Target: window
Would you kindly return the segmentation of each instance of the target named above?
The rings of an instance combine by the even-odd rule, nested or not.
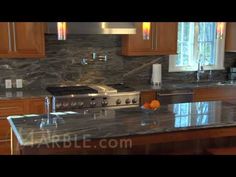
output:
[[[170,55],[169,60],[169,72],[188,71],[196,71],[199,65],[203,66],[204,70],[217,70],[224,69],[224,56],[225,34],[225,23],[223,23],[224,27],[223,30],[223,34],[222,38],[217,38],[217,22],[179,22],[178,25],[178,30],[177,51],[177,55]]]

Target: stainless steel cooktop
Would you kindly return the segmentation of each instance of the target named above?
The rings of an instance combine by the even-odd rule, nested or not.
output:
[[[47,90],[49,92],[53,95],[52,108],[53,112],[60,110],[69,110],[80,109],[97,108],[102,107],[100,108],[110,107],[108,108],[115,107],[131,107],[139,105],[139,98],[140,93],[136,91],[132,88],[125,85],[125,84],[120,83],[118,84],[112,84],[106,85],[100,84],[80,85],[82,84],[76,85],[61,85],[48,87]]]

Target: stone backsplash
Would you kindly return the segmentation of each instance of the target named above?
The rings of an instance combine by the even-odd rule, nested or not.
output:
[[[23,79],[25,87],[40,88],[44,88],[48,85],[59,84],[99,83],[115,83],[126,82],[134,84],[142,83],[150,83],[152,63],[162,63],[162,76],[163,82],[174,81],[191,81],[196,79],[195,72],[176,72],[172,73],[168,72],[168,62],[169,64],[168,56],[157,56],[135,57],[125,57],[120,55],[121,47],[121,35],[69,35],[67,41],[58,41],[56,35],[46,35],[46,58],[42,59],[8,59],[0,58],[0,86],[4,87],[4,79],[15,79],[19,78]],[[96,52],[99,55],[108,55],[108,62],[100,61],[96,61],[88,65],[81,65],[80,62],[84,57],[91,58],[92,52]],[[225,53],[225,68],[235,65],[236,59],[236,53]],[[213,79],[227,79],[227,73],[226,69],[221,71],[213,71]],[[207,78],[207,72],[202,76]]]

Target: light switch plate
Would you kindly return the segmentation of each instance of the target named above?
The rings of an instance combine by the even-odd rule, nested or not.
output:
[[[22,80],[23,79],[16,79],[16,88],[22,88],[23,87]]]
[[[8,88],[12,88],[12,83],[11,79],[6,79],[5,82],[5,88],[10,89]]]

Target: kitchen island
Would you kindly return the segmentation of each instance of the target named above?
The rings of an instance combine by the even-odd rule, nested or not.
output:
[[[157,111],[147,111],[138,107],[118,109],[110,109],[84,110],[80,112],[71,112],[73,111],[63,112],[51,113],[49,118],[45,115],[8,116],[8,120],[12,129],[11,138],[12,142],[11,144],[12,154],[203,154],[206,148],[226,146],[236,146],[236,100],[230,100],[228,101],[221,101],[199,102],[162,105]]]

